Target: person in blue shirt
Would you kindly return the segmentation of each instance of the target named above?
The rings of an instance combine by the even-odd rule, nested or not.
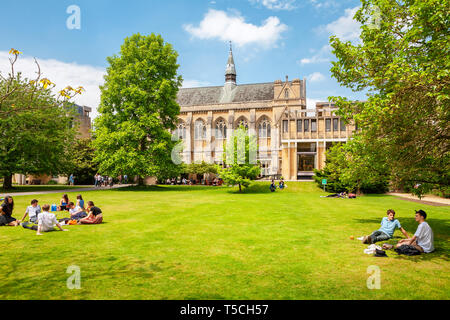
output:
[[[362,242],[370,244],[391,239],[393,235],[396,228],[400,229],[400,231],[404,234],[406,238],[409,238],[408,234],[402,227],[399,221],[395,217],[395,211],[390,208],[387,212],[387,217],[384,217],[381,222],[381,228],[375,231],[370,235],[363,238]]]

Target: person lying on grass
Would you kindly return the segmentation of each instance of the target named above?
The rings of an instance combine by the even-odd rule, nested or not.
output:
[[[28,214],[29,218],[29,221],[33,223],[37,223],[37,221],[39,213],[41,213],[41,208],[38,203],[38,200],[34,199],[31,201],[31,205],[27,207],[26,211],[23,217],[19,222],[24,221]]]
[[[84,218],[79,220],[78,224],[98,224],[102,223],[103,219],[102,213],[101,209],[95,206],[93,201],[88,201],[88,205],[87,208],[88,216]]]
[[[387,217],[384,217],[381,222],[381,228],[375,231],[371,235],[363,237],[362,242],[366,244],[370,244],[391,239],[393,235],[396,228],[400,229],[400,230],[404,235],[407,239],[409,237],[406,231],[402,228],[400,223],[395,217],[395,211],[390,208],[387,212]]]
[[[406,239],[400,240],[396,246],[397,249],[401,247],[406,248],[403,246],[408,246],[416,249],[423,253],[429,253],[434,251],[434,235],[432,230],[428,223],[424,221],[427,217],[426,212],[422,210],[418,210],[415,214],[415,220],[419,223],[417,230],[412,238],[408,238]]]
[[[50,205],[46,204],[42,206],[42,208],[43,212],[38,215],[38,225],[33,224],[29,222],[21,223],[24,228],[37,231],[36,235],[42,235],[42,232],[47,232],[56,230],[55,229],[55,225],[57,226],[60,231],[69,231],[67,230],[62,228],[61,226],[56,219],[56,218],[55,214],[49,212],[50,208]]]
[[[14,202],[12,197],[10,196],[6,196],[4,200],[4,202],[0,207],[0,226],[17,226],[21,223],[14,218],[12,216],[13,211],[14,207]]]

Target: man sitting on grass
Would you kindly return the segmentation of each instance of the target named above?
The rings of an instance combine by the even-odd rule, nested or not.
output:
[[[400,229],[400,231],[404,234],[407,239],[408,237],[407,232],[401,226],[399,221],[395,217],[395,211],[390,208],[387,212],[387,217],[384,217],[381,222],[381,228],[375,231],[371,235],[363,237],[362,242],[366,244],[370,244],[391,239],[393,235],[396,228]]]
[[[33,223],[37,223],[39,213],[41,212],[41,208],[38,204],[38,200],[34,199],[31,201],[31,205],[27,207],[26,211],[21,221],[24,221],[27,215],[29,216],[29,221]]]
[[[69,212],[71,216],[70,219],[77,220],[87,217],[87,215],[84,210],[84,209],[79,206],[74,206],[76,205],[72,202],[70,202],[68,208],[69,206]]]
[[[428,223],[425,220],[427,216],[426,212],[422,210],[418,210],[415,214],[415,219],[419,224],[416,232],[412,238],[405,239],[398,242],[396,246],[397,250],[403,251],[404,250],[408,251],[416,249],[422,253],[429,253],[434,251],[434,235],[432,230]]]
[[[46,204],[42,206],[42,208],[43,212],[38,215],[38,225],[32,225],[32,224],[28,222],[22,223],[22,226],[25,228],[37,231],[36,235],[42,235],[42,232],[47,232],[56,230],[55,229],[55,224],[59,229],[61,231],[69,231],[67,230],[62,228],[61,226],[56,219],[56,218],[55,214],[49,212],[50,208],[50,205]]]

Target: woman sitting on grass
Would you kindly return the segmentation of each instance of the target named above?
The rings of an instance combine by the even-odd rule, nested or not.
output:
[[[69,203],[69,199],[67,194],[64,194],[61,199],[60,202],[59,210],[57,211],[68,211],[68,207],[67,207]]]
[[[100,208],[96,207],[93,202],[94,201],[88,201],[88,206],[86,211],[88,212],[88,216],[84,218],[79,220],[78,224],[101,224],[103,220],[102,212]]]
[[[21,223],[18,221],[14,218],[12,216],[14,206],[14,202],[12,197],[10,196],[6,196],[4,200],[4,202],[0,207],[0,226],[17,226]]]
[[[76,206],[82,208],[84,212],[85,208],[84,201],[80,193],[78,196],[77,194],[77,197]]]

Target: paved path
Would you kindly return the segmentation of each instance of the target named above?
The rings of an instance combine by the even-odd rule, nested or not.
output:
[[[98,188],[89,186],[82,188],[63,189],[59,190],[40,191],[32,192],[26,192],[4,193],[0,193],[0,198],[3,198],[8,195],[13,197],[15,196],[36,195],[48,194],[61,193],[66,193],[81,192],[92,191],[107,190],[120,188],[132,186],[131,184],[123,184],[121,185],[115,185],[112,187],[104,187]]]
[[[434,195],[429,195],[423,196],[421,200],[416,196],[406,193],[388,193],[386,194],[396,196],[402,198],[404,198],[403,199],[412,201],[425,204],[439,206],[450,206],[450,199],[444,198],[439,197]]]

